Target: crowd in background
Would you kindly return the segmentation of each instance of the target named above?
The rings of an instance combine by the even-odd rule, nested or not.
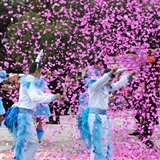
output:
[[[65,75],[67,76],[61,75],[54,75],[54,73],[52,73],[48,72],[44,78],[44,79],[47,83],[47,85],[51,93],[52,92],[54,94],[58,93],[63,94],[65,94],[67,97],[66,101],[63,104],[56,101],[49,104],[50,106],[51,113],[53,114],[49,119],[49,123],[52,124],[59,124],[60,122],[60,115],[63,115],[76,114],[78,109],[78,101],[79,95],[83,92],[84,82],[81,73],[78,73],[77,78],[73,77],[70,75]],[[0,89],[1,87],[0,97],[2,97],[5,109],[7,111],[9,107],[11,107],[13,104],[14,103],[18,101],[18,94],[20,85],[19,81],[21,76],[23,76],[21,74],[17,74],[11,75],[8,74],[7,77],[3,83],[1,83]]]
[[[60,115],[65,115],[76,114],[78,110],[79,100],[80,94],[85,91],[85,87],[84,86],[86,82],[85,80],[85,76],[87,75],[82,76],[82,72],[78,72],[76,77],[75,77],[71,74],[66,75],[62,74],[57,74],[49,72],[47,72],[43,77],[46,82],[48,87],[50,91],[54,94],[58,93],[66,95],[67,99],[64,103],[57,102],[53,102],[49,104],[52,115],[52,116],[49,117],[49,122],[47,123],[54,124],[59,124],[60,122]],[[19,84],[19,80],[21,76],[21,74],[16,74],[14,75],[8,75],[5,81],[1,84],[0,89],[1,87],[0,97],[2,97],[5,109],[7,111],[9,107],[11,107],[13,103],[17,102],[18,100]],[[110,107],[114,110],[127,108],[129,109],[131,108],[130,101],[134,96],[134,92],[137,92],[137,88],[135,88],[135,91],[129,91],[126,86],[119,90],[121,91],[111,93],[110,98]],[[158,87],[159,85],[157,82],[157,94],[159,97],[159,91]],[[120,74],[118,78],[119,80],[121,75]],[[104,67],[102,63],[99,64],[103,66]],[[145,86],[141,86],[142,88]]]

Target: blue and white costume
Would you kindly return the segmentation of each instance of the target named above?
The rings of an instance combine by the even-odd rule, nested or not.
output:
[[[34,160],[35,155],[36,151],[39,146],[37,134],[36,129],[34,122],[34,119],[33,114],[36,109],[37,103],[49,103],[53,101],[54,99],[54,95],[52,94],[42,93],[44,92],[40,91],[39,86],[37,86],[37,81],[39,80],[31,75],[28,75],[21,83],[19,94],[19,99],[18,103],[13,105],[8,111],[5,118],[5,124],[6,126],[12,134],[15,142],[14,151],[14,160]],[[41,94],[38,93],[41,92]]]
[[[81,94],[79,98],[79,103],[78,114],[82,114],[83,110],[88,106],[89,96],[87,89],[86,91]]]
[[[87,134],[89,138],[88,141],[90,141],[91,145],[90,150],[91,148],[90,159],[91,160],[104,160],[107,158],[110,160],[112,159],[113,155],[111,147],[110,137],[111,135],[111,131],[110,120],[107,114],[108,105],[109,97],[109,92],[117,90],[126,84],[130,78],[129,76],[125,76],[121,78],[118,82],[114,83],[107,87],[105,86],[109,81],[111,77],[111,73],[106,73],[100,78],[95,79],[91,79],[89,80],[87,85],[89,86],[88,90],[89,96],[89,108],[88,123],[90,135],[91,136],[89,136],[87,131]]]
[[[80,132],[80,135],[81,139],[87,148],[90,148],[91,147],[90,138],[91,136],[90,135],[88,123],[88,118],[89,110],[88,106],[89,96],[88,91],[83,92],[80,96],[79,101],[79,105],[77,117],[78,124],[78,128]]]
[[[88,104],[89,100],[89,96],[88,89],[89,85],[92,81],[91,82],[91,77],[101,77],[101,76],[103,72],[103,70],[96,69],[92,68],[89,68],[86,74],[86,80],[85,78],[86,84],[85,86],[86,90],[86,91],[81,94],[79,98],[79,105],[77,117],[78,124],[78,128],[80,132],[80,135],[81,139],[85,145],[88,149],[91,147],[91,135],[89,131],[88,121],[89,109]]]
[[[0,116],[5,114],[5,110],[3,104],[2,98],[0,96]],[[6,77],[6,71],[2,70],[4,71],[0,71],[0,83],[2,83]],[[0,124],[1,126],[1,122]]]

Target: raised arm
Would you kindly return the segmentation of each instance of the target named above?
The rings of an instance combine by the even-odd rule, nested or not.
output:
[[[109,91],[114,91],[119,89],[125,85],[131,78],[128,76],[123,76],[118,82],[114,83],[113,83],[108,87],[109,89]]]
[[[98,89],[103,87],[110,79],[111,75],[110,73],[105,73],[104,75],[95,82],[92,84],[91,83],[90,90],[94,91]]]
[[[130,71],[132,72],[128,75],[124,76],[117,82],[112,84],[108,87],[109,89],[109,91],[114,91],[119,89],[125,85],[132,77],[132,76],[136,74],[136,71]]]
[[[116,67],[115,67],[108,73],[106,73],[100,78],[95,82],[92,84],[91,83],[90,90],[93,91],[94,91],[101,88],[106,85],[109,81],[111,77],[111,75],[115,73],[116,72],[118,68]]]
[[[59,100],[62,99],[62,101],[64,97],[58,94],[51,94],[45,93],[41,91],[40,95],[37,90],[36,86],[32,85],[31,84],[29,88],[26,88],[26,91],[31,100],[32,101],[36,103],[49,103],[55,100]]]
[[[43,93],[41,90],[41,93],[39,93],[40,91],[37,90],[36,86],[32,85],[31,84],[29,88],[26,88],[26,91],[31,100],[32,101],[36,103],[49,103],[53,101],[55,99],[53,94],[51,94]]]

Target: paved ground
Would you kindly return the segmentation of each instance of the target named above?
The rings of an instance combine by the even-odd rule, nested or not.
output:
[[[79,139],[79,134],[77,130],[76,123],[76,118],[72,116],[61,116],[61,125],[46,125],[45,128],[46,132],[45,133],[44,139],[38,152],[39,155],[53,150],[60,153],[56,153],[57,155],[60,154],[65,153],[64,157],[68,156],[72,154],[75,155],[82,154],[87,155],[86,151],[84,154],[84,147]],[[118,115],[117,113],[116,118],[112,119],[112,128],[114,128],[113,134],[113,138],[115,142],[114,145],[116,149],[116,144],[118,144],[117,150],[121,150],[121,147],[129,147],[127,146],[123,146],[125,141],[125,145],[127,144],[126,142],[128,141],[128,145],[131,145],[131,143],[139,143],[139,140],[135,137],[131,139],[127,138],[128,134],[134,131],[134,120],[131,115],[130,117],[130,112],[129,112],[124,114],[127,116],[122,116],[120,112]],[[4,153],[8,153],[10,150],[13,144],[11,135],[9,134],[7,129],[4,126],[0,128],[0,160],[5,160],[4,157],[2,159],[1,156]],[[157,129],[154,134],[154,135],[158,137],[156,141],[155,142],[157,148],[159,149],[160,147],[160,131],[158,127]],[[74,160],[76,159],[66,158],[69,160]],[[141,143],[141,146],[145,147],[145,145]],[[51,158],[54,160],[59,160],[55,158],[55,159]],[[126,130],[123,129],[125,126]],[[85,159],[86,160],[86,158],[82,158],[83,160]],[[121,142],[118,140],[121,139]],[[136,149],[138,149],[138,144],[137,147]],[[45,160],[49,160],[51,159],[47,159]],[[80,157],[79,159],[76,160],[80,160]],[[122,118],[125,117],[127,118]],[[128,160],[130,159],[125,159]],[[150,159],[145,159],[148,160]]]

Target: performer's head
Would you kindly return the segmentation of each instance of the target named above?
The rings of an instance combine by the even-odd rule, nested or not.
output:
[[[94,65],[95,69],[97,69],[101,70],[103,67],[103,63],[101,61],[97,61],[97,63],[96,61]]]
[[[102,70],[100,69],[102,69],[104,65],[103,62],[103,58],[102,60],[100,59],[96,60],[98,59],[94,60],[89,60],[91,66],[92,66],[96,69]]]
[[[38,66],[36,62],[34,62],[30,65],[29,70],[29,74],[34,75],[32,76],[40,78],[41,76],[41,71],[42,67],[38,64]]]
[[[113,81],[113,79],[116,77],[114,76],[116,75],[112,74],[110,79],[106,84],[106,86],[110,86]],[[108,68],[104,70],[103,74],[108,73],[112,70]]]

